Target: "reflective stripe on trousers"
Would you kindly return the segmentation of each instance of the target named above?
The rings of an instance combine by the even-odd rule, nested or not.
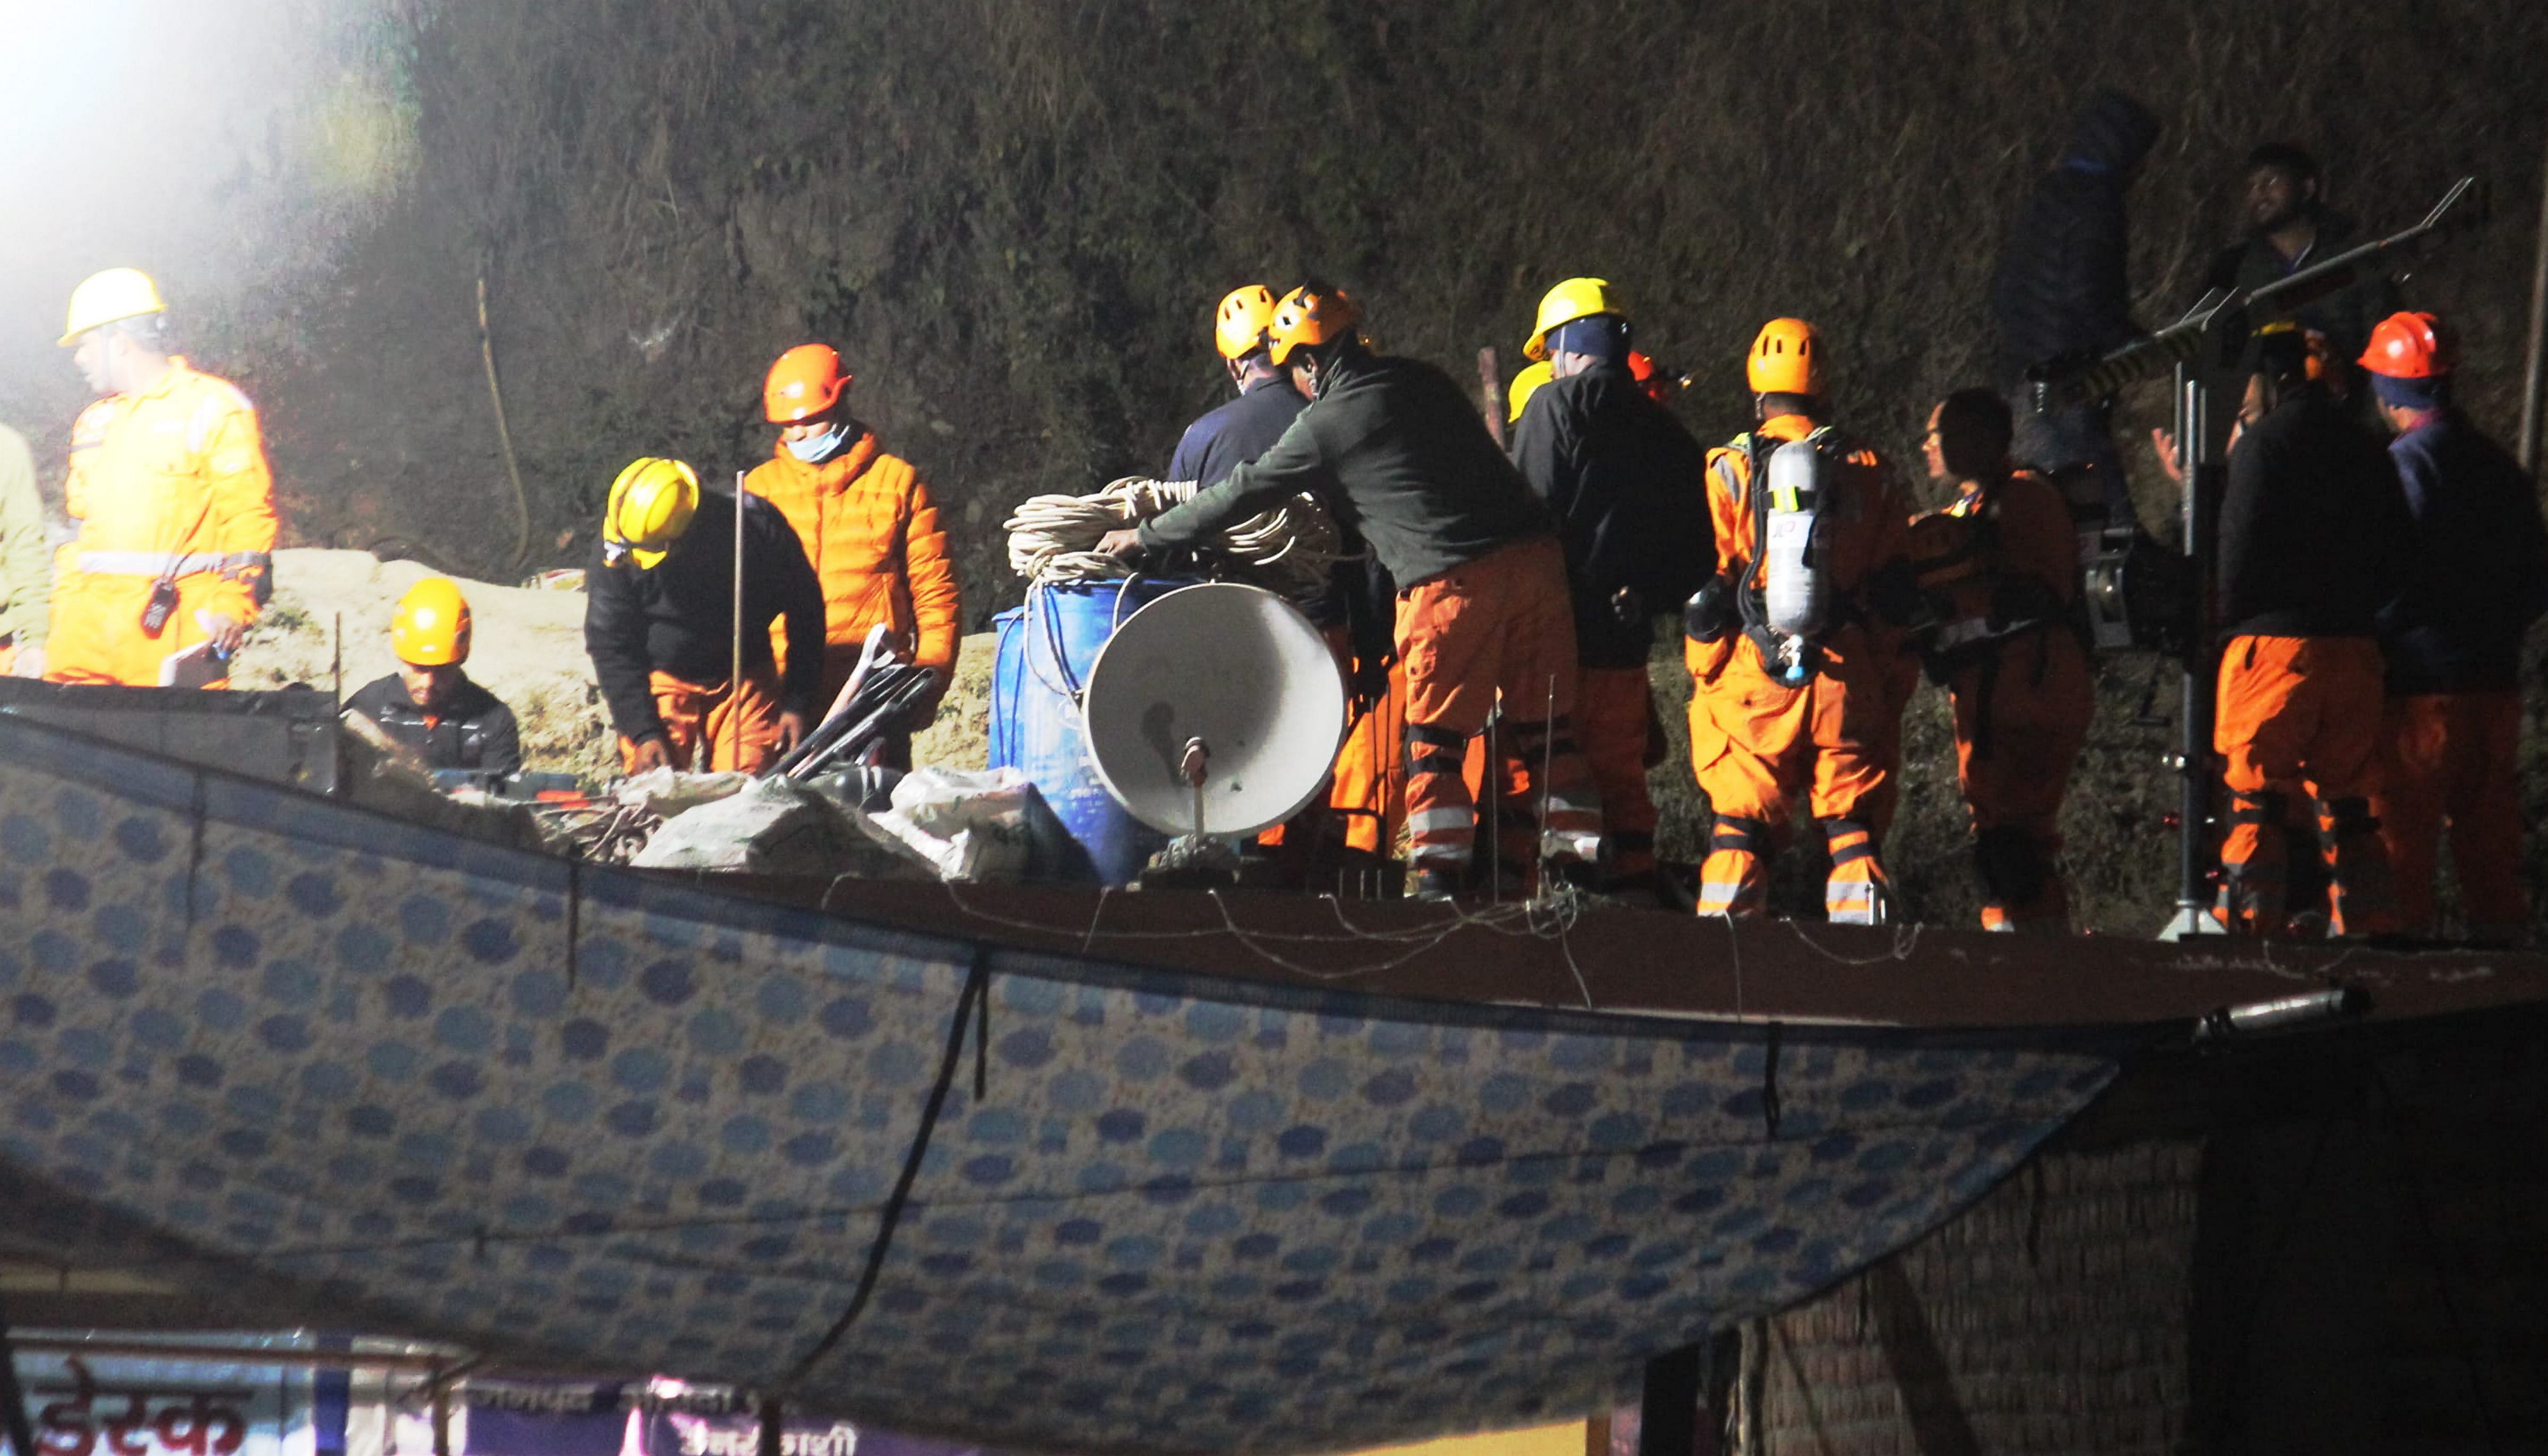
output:
[[[201,553],[178,554],[140,551],[80,551],[74,555],[75,570],[91,575],[176,578],[207,573],[229,573],[252,567],[271,567],[270,555],[262,552],[239,552],[227,554]]]

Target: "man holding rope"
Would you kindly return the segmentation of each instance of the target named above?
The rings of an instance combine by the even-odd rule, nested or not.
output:
[[[1099,549],[1123,558],[1193,544],[1229,523],[1303,492],[1315,494],[1363,537],[1399,586],[1395,632],[1407,675],[1410,823],[1416,896],[1452,898],[1474,853],[1476,808],[1461,771],[1465,746],[1502,700],[1539,799],[1544,857],[1589,862],[1598,852],[1599,803],[1568,723],[1575,691],[1576,645],[1563,557],[1543,508],[1485,428],[1468,394],[1442,372],[1418,361],[1372,355],[1359,336],[1357,305],[1338,289],[1312,282],[1284,297],[1268,329],[1272,361],[1311,402],[1273,447],[1179,507],[1103,539]]]

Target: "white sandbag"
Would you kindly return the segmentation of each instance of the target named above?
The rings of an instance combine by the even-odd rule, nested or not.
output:
[[[741,773],[682,773],[666,766],[623,778],[613,793],[619,802],[668,820],[691,809],[735,794],[754,779]]]
[[[1029,811],[1035,789],[1022,772],[1012,767],[978,772],[926,767],[911,771],[892,790],[890,810],[871,816],[867,826],[928,864],[943,879],[978,882],[1013,882],[1024,876],[1032,857]]]
[[[688,809],[666,821],[630,863],[634,867],[736,871],[770,874],[832,875],[860,857],[867,842],[850,812],[804,786],[775,778],[748,780],[728,795]]]

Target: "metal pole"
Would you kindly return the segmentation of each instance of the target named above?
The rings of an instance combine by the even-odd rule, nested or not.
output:
[[[2526,339],[2526,359],[2517,457],[2522,468],[2536,477],[2539,464],[2543,376],[2548,376],[2548,361],[2543,361],[2543,334],[2548,334],[2548,161],[2544,161],[2540,221],[2534,264],[2533,291]]]
[[[2222,471],[2215,459],[2209,417],[2210,393],[2202,360],[2177,365],[2175,438],[2184,491],[2182,532],[2193,584],[2182,675],[2181,734],[2177,768],[2181,776],[2179,888],[2175,913],[2161,937],[2171,940],[2214,933],[2221,929],[2211,916],[2211,873],[2216,856],[2211,830],[2214,789],[2215,650],[2213,642],[2212,601],[2216,570],[2215,511]]]
[[[448,1378],[438,1371],[432,1379],[431,1388],[432,1456],[453,1456],[451,1437],[451,1390]]]
[[[735,485],[735,524],[733,562],[733,630],[727,713],[730,726],[728,771],[740,771],[742,757],[745,584],[745,473],[738,470]],[[796,644],[790,641],[789,650],[796,651]]]

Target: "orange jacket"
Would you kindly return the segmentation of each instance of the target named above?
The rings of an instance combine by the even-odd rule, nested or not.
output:
[[[98,617],[72,623],[73,641],[142,638],[136,614],[157,577],[171,575],[187,605],[181,621],[153,647],[158,655],[202,635],[190,617],[199,608],[244,624],[254,620],[278,532],[271,478],[253,406],[235,387],[174,358],[170,372],[148,391],[101,399],[82,412],[72,428],[64,510],[80,524],[78,538],[57,556],[55,633],[63,636],[65,615]]]
[[[2021,470],[1992,485],[1967,481],[1955,501],[1912,522],[1908,552],[1922,587],[1942,599],[1949,625],[2007,614],[2013,586],[2024,587],[2023,603],[2041,608],[2067,608],[2078,592],[2076,532],[2063,497],[2041,476]]]
[[[879,621],[911,643],[917,664],[952,671],[960,636],[959,592],[937,507],[911,463],[881,452],[871,431],[835,457],[816,466],[799,461],[782,444],[746,478],[745,488],[774,503],[794,527],[824,589],[828,657],[853,663],[868,630]],[[835,690],[849,670],[845,663],[836,674],[827,670],[827,690]]]

